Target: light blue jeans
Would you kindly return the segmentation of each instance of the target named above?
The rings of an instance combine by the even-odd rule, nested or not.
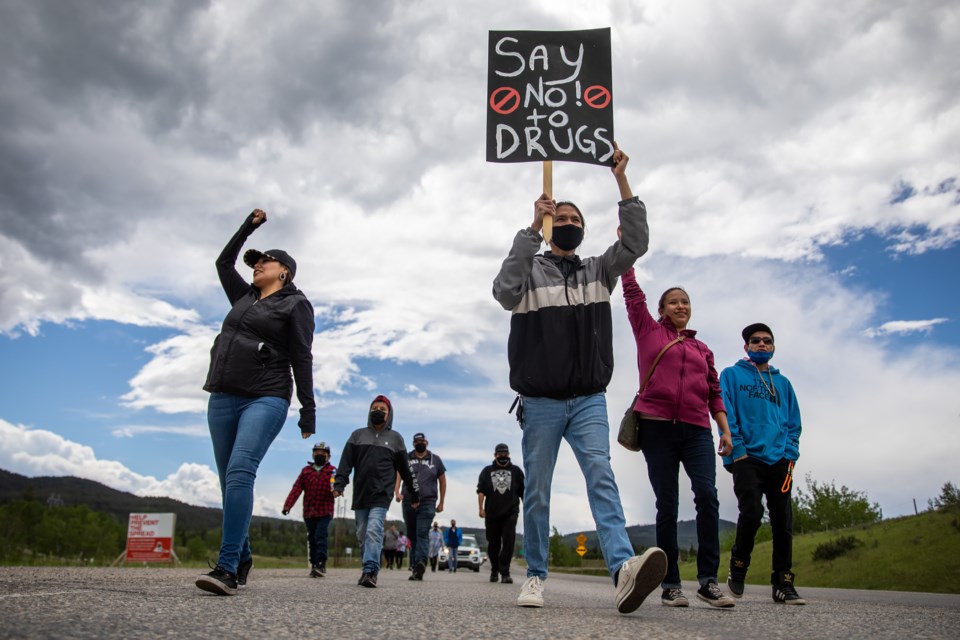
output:
[[[208,404],[208,422],[221,489],[223,506],[222,537],[218,565],[235,574],[239,563],[251,557],[248,531],[252,516],[255,478],[258,467],[267,450],[282,428],[286,419],[289,403],[286,399],[277,397],[244,397],[221,393],[211,393]]]
[[[550,528],[549,524],[551,484],[561,441],[565,439],[571,447],[586,481],[587,497],[597,529],[601,550],[612,577],[634,553],[626,529],[626,524],[618,489],[610,463],[609,432],[605,394],[599,393],[564,400],[536,397],[523,397],[522,450],[526,480],[523,504],[524,532],[524,553],[528,565],[527,577],[537,576],[544,580],[547,576]]]
[[[358,542],[362,550],[363,573],[379,574],[380,562],[383,544],[385,517],[387,513],[387,507],[373,507],[364,509],[355,509],[355,516],[356,529]]]

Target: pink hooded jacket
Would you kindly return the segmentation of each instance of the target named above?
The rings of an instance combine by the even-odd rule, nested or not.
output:
[[[725,411],[713,354],[705,344],[695,338],[696,331],[687,329],[678,332],[669,318],[664,317],[659,321],[655,320],[647,308],[645,295],[636,280],[632,267],[621,278],[628,315],[637,345],[638,367],[641,382],[648,372],[650,365],[664,346],[680,335],[686,337],[683,341],[670,347],[663,355],[634,407],[635,411],[667,419],[710,428],[710,415]]]

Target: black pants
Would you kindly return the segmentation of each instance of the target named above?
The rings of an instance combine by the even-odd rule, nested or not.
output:
[[[506,575],[510,575],[510,563],[514,552],[516,535],[516,528],[518,517],[518,512],[511,512],[495,518],[485,517],[485,526],[488,545],[488,554],[492,572]]]
[[[328,555],[328,528],[333,516],[326,516],[324,517],[310,517],[304,519],[307,528],[309,557],[311,566],[315,566],[326,562]]]
[[[734,480],[734,492],[738,500],[739,515],[735,542],[732,549],[732,556],[743,561],[749,565],[755,542],[755,536],[761,524],[764,511],[762,501],[765,496],[773,537],[773,544],[772,571],[790,571],[792,566],[792,484],[785,483],[790,463],[785,459],[771,465],[749,458],[732,464],[730,469]]]
[[[435,572],[437,567],[438,561],[438,556],[429,556],[429,560],[431,568],[431,571]]]

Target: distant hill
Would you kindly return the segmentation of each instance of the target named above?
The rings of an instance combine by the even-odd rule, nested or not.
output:
[[[633,525],[627,527],[627,532],[634,547],[642,547],[647,548],[656,546],[656,525]],[[680,521],[677,528],[678,546],[681,550],[698,547],[696,525],[694,520]],[[588,549],[598,546],[597,535],[596,531],[584,531],[571,533],[563,536],[562,541],[565,546],[577,546],[576,538],[582,533],[588,539],[585,545]],[[736,523],[721,519],[719,527],[721,540],[727,531],[736,529]]]

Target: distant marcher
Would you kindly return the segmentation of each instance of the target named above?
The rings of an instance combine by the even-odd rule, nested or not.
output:
[[[456,520],[451,520],[451,524],[445,533],[444,538],[448,551],[448,572],[456,572],[458,565],[458,548],[462,543],[462,531],[456,525]]]
[[[625,172],[629,158],[615,143],[611,166],[619,191],[618,215],[624,234],[600,255],[582,258],[576,254],[587,228],[581,210],[571,202],[557,202],[544,193],[535,201],[533,223],[518,232],[493,284],[493,296],[511,315],[508,349],[510,387],[517,392],[517,416],[521,423],[525,489],[523,507],[526,577],[516,603],[521,607],[543,607],[549,555],[551,486],[562,440],[567,440],[585,480],[587,496],[606,566],[614,583],[616,609],[625,614],[636,610],[661,581],[667,560],[662,551],[653,547],[637,557],[628,535],[620,494],[610,462],[610,437],[605,391],[612,377],[614,362],[610,297],[620,275],[647,251],[649,238],[646,207],[634,196]],[[553,219],[553,233],[549,251],[539,254],[545,215]]]
[[[210,365],[204,387],[210,394],[207,417],[221,489],[223,512],[221,545],[216,567],[196,580],[196,587],[220,595],[234,595],[239,587],[245,586],[253,563],[249,540],[249,526],[252,518],[254,481],[260,462],[285,423],[295,380],[300,409],[299,427],[304,440],[315,432],[315,402],[313,394],[312,346],[314,327],[314,311],[307,298],[293,283],[297,267],[292,257],[283,250],[258,251],[250,248],[244,255],[244,262],[253,269],[253,283],[249,283],[236,271],[235,264],[245,240],[267,220],[266,212],[255,208],[215,261],[220,282],[232,306],[213,345]]]
[[[648,476],[656,497],[656,544],[666,552],[668,564],[662,587],[661,604],[673,607],[689,607],[689,602],[681,589],[677,527],[679,503],[679,471],[681,464],[690,481],[696,509],[698,598],[714,607],[732,608],[736,603],[720,589],[717,582],[720,561],[719,508],[716,485],[716,456],[729,454],[732,448],[726,414],[712,352],[688,326],[692,311],[688,295],[682,288],[672,287],[663,293],[658,304],[659,321],[647,309],[646,298],[631,267],[621,278],[628,316],[635,337],[642,389],[634,406],[640,429],[641,448],[647,465]],[[711,414],[720,432],[719,450],[715,449],[710,420]]]
[[[398,539],[396,556],[397,566],[398,570],[402,568],[408,550],[409,540],[406,535],[401,532],[401,533]]]
[[[355,515],[358,541],[362,549],[363,571],[357,584],[370,588],[376,588],[383,542],[385,516],[394,492],[395,479],[397,471],[411,486],[411,502],[414,507],[419,503],[419,488],[407,462],[404,440],[400,434],[392,430],[394,414],[390,401],[386,396],[378,395],[371,404],[367,419],[367,426],[353,432],[345,445],[335,478],[334,496],[339,497],[350,482],[350,473],[354,474],[354,485],[352,505]]]
[[[330,455],[330,448],[324,441],[313,446],[313,461],[304,467],[294,484],[283,506],[282,515],[288,515],[302,492],[304,496],[303,503],[303,517],[307,529],[309,558],[311,566],[310,577],[323,577],[326,573],[326,563],[328,556],[328,535],[329,525],[333,517],[335,501],[332,488],[332,481],[336,468],[329,463]]]
[[[438,561],[438,557],[443,545],[443,533],[440,529],[438,523],[434,522],[432,527],[429,532],[429,543],[428,556],[432,572],[436,572]]]
[[[413,437],[413,450],[408,453],[408,460],[412,473],[418,480],[420,503],[415,509],[411,505],[409,492],[398,475],[396,482],[396,500],[402,502],[404,519],[410,546],[410,565],[413,570],[412,580],[422,580],[425,572],[429,548],[429,527],[435,515],[443,511],[446,491],[445,466],[440,457],[428,449],[429,442],[423,433],[416,433]]]
[[[392,570],[396,562],[400,533],[395,525],[391,525],[384,533],[383,544],[383,554],[386,568]]]
[[[479,508],[479,517],[484,518],[488,548],[488,555],[491,565],[490,582],[513,583],[510,573],[510,565],[515,546],[516,530],[520,504],[524,491],[524,474],[519,467],[511,463],[508,445],[501,443],[496,446],[494,462],[483,469],[479,476],[477,489]]]
[[[777,603],[803,605],[806,601],[796,593],[792,568],[792,479],[799,452],[801,421],[797,400],[791,382],[775,368],[768,364],[775,351],[774,337],[770,327],[762,323],[754,323],[743,329],[744,349],[748,356],[720,373],[720,385],[728,415],[733,447],[732,453],[724,459],[725,468],[733,474],[734,492],[738,500],[739,515],[727,583],[732,595],[738,599],[742,596],[756,536],[763,517],[762,499],[766,499],[772,533],[772,598]]]

